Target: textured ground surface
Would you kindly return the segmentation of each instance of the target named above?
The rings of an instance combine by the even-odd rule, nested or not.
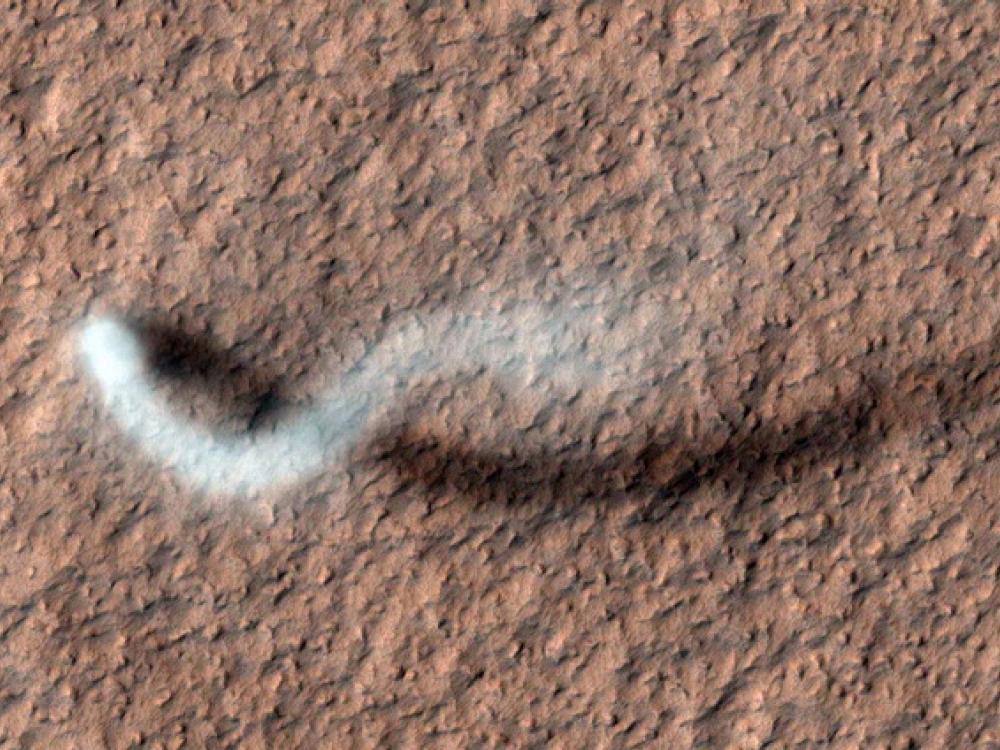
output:
[[[28,2],[0,9],[0,747],[28,748],[225,747],[269,748],[664,747],[973,747],[999,743],[1000,420],[998,143],[998,9],[988,2],[865,3],[595,3],[568,9],[543,3],[276,3]],[[539,413],[506,399],[487,379],[419,384],[408,424],[359,453],[348,471],[334,471],[283,496],[233,504],[196,496],[121,440],[71,354],[72,328],[87,311],[118,310],[146,324],[171,396],[198,418],[239,428],[277,404],[308,399],[319,367],[375,341],[395,313],[487,301],[551,299],[660,306],[674,360],[638,399],[611,399],[599,411],[559,403]]]

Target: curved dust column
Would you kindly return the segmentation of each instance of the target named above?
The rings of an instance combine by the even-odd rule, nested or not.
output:
[[[337,377],[334,385],[316,398],[314,406],[304,409],[272,430],[256,430],[240,433],[214,430],[179,416],[158,394],[143,343],[126,323],[112,316],[91,317],[82,324],[77,342],[83,365],[99,387],[106,408],[125,434],[147,455],[172,469],[187,483],[203,492],[236,495],[295,484],[345,461],[351,450],[401,402],[415,378],[430,375],[445,378],[486,369],[515,390],[547,384],[574,390],[610,378],[612,361],[595,361],[593,342],[613,339],[580,324],[583,319],[580,311],[559,314],[537,305],[523,304],[498,313],[470,314],[443,313],[401,324],[369,350],[356,365]]]

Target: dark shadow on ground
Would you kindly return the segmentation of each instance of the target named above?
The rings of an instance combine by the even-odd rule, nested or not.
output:
[[[661,520],[683,501],[684,496],[704,483],[721,482],[725,488],[774,494],[782,487],[802,480],[821,468],[835,476],[866,461],[894,431],[940,435],[950,423],[1000,402],[1000,338],[968,349],[945,361],[921,361],[898,372],[861,374],[858,388],[784,425],[758,419],[752,394],[745,402],[745,418],[719,448],[718,442],[686,443],[668,430],[654,435],[642,446],[605,458],[538,452],[525,455],[505,455],[437,437],[419,436],[405,428],[379,437],[372,446],[374,459],[390,462],[404,481],[433,489],[446,485],[477,503],[503,497],[509,502],[527,502],[543,483],[550,483],[557,496],[611,500],[636,492],[652,493],[653,499],[637,522]]]
[[[149,356],[149,365],[158,377],[179,387],[205,391],[224,401],[222,407],[245,416],[249,429],[255,429],[278,418],[291,404],[282,396],[282,383],[275,374],[254,366],[237,350],[223,348],[208,335],[183,332],[168,322],[150,316],[133,322],[133,326],[146,345]]]

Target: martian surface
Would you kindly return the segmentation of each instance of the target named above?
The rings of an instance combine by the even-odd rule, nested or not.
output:
[[[0,747],[52,750],[150,748],[559,748],[1000,748],[1000,7],[990,2],[612,1],[163,2],[147,0],[25,0],[0,7]],[[314,444],[290,427],[307,415],[332,415]],[[448,326],[468,315],[492,322],[471,340]],[[93,320],[117,321],[109,337],[81,337]],[[570,360],[588,375],[548,382]],[[352,423],[372,408],[392,417]]]

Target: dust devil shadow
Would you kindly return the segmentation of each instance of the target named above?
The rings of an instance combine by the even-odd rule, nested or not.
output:
[[[148,316],[133,320],[132,324],[147,348],[148,366],[159,379],[180,389],[190,388],[210,393],[221,402],[222,408],[242,418],[249,430],[254,430],[277,421],[292,405],[284,396],[282,383],[275,373],[251,364],[248,357],[238,348],[226,349],[209,335],[185,332],[161,318]]]
[[[679,437],[677,428],[656,432],[641,446],[598,460],[581,451],[569,456],[545,451],[521,455],[505,455],[436,436],[427,437],[407,428],[383,434],[373,443],[373,458],[391,463],[405,484],[415,484],[431,490],[447,487],[478,503],[500,499],[513,503],[528,503],[546,483],[554,498],[590,499],[609,503],[643,491],[652,498],[632,520],[638,523],[658,521],[671,513],[691,491],[707,483],[721,482],[724,490],[732,490],[745,498],[750,492],[767,497],[825,467],[834,477],[866,461],[894,432],[939,432],[954,420],[1000,402],[1000,335],[987,342],[964,350],[949,360],[921,360],[897,372],[861,374],[858,387],[811,412],[800,414],[790,425],[757,418],[754,407],[762,388],[749,390],[742,405],[745,416],[721,446],[716,438],[691,443]]]

